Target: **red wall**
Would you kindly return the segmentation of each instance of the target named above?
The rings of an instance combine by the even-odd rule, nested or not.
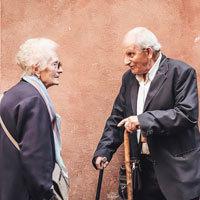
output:
[[[55,103],[57,110],[61,115],[63,120],[63,154],[70,173],[71,181],[70,199],[75,200],[79,199],[88,200],[94,200],[98,174],[98,172],[94,170],[91,164],[91,160],[92,156],[102,132],[106,119],[110,113],[114,99],[119,89],[122,74],[127,70],[123,65],[123,53],[121,42],[124,34],[130,29],[136,26],[143,26],[147,27],[156,33],[163,47],[163,51],[167,56],[183,60],[189,63],[195,67],[199,76],[200,70],[199,60],[200,56],[200,20],[200,1],[196,0],[193,1],[155,0],[78,0],[1,0],[2,15],[1,22],[1,85],[0,90],[3,91],[9,88],[19,80],[21,72],[19,68],[15,65],[15,55],[20,44],[29,38],[36,37],[47,37],[54,40],[60,44],[60,54],[64,69],[64,72],[61,78],[61,83],[59,87],[50,88],[49,91]],[[117,192],[118,165],[123,161],[123,153],[122,148],[114,157],[109,166],[105,172],[102,194],[102,199],[115,199]]]

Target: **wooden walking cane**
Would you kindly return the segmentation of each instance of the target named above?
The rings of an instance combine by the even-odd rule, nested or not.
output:
[[[124,145],[125,161],[126,174],[127,184],[127,192],[128,200],[133,200],[133,191],[132,187],[133,189],[132,176],[131,166],[130,159],[130,149],[129,138],[129,134],[125,128],[124,135]]]

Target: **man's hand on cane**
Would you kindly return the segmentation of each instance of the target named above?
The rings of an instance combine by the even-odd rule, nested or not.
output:
[[[140,128],[140,126],[137,116],[131,116],[129,117],[124,119],[116,126],[121,127],[123,124],[125,128],[129,133],[133,133],[131,132],[135,131]],[[142,135],[141,136],[141,142],[146,142],[147,140],[147,138]]]
[[[100,170],[106,168],[108,166],[109,162],[108,162],[106,157],[104,157],[98,156],[96,159],[95,164],[97,169]]]
[[[139,122],[137,116],[131,116],[127,118],[126,118],[121,121],[120,122],[117,126],[120,127],[123,125],[124,125],[125,129],[130,133],[138,129],[139,127]]]

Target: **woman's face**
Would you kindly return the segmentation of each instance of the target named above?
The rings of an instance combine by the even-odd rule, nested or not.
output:
[[[52,58],[45,69],[41,71],[40,72],[40,79],[46,87],[47,88],[48,88],[54,85],[58,85],[59,83],[59,79],[60,75],[63,71],[62,66],[57,57],[53,58]]]

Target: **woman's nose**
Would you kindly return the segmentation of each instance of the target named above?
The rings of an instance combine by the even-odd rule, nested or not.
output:
[[[63,68],[60,66],[58,70],[58,73],[63,73]]]

